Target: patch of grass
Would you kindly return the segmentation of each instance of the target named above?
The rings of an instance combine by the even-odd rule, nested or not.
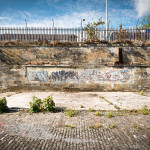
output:
[[[143,107],[138,111],[142,114],[147,115],[150,113],[150,110],[146,107],[148,106],[145,106]]]
[[[114,111],[108,111],[110,112],[106,113],[106,117],[110,118],[114,117],[113,112]]]
[[[113,103],[105,99],[103,99],[111,105],[113,105]]]
[[[6,96],[9,97],[13,95],[9,94]]]
[[[140,92],[140,95],[144,95],[144,93],[142,89]]]
[[[90,129],[96,129],[102,127],[102,124],[101,123],[97,123],[94,125],[89,126]]]
[[[80,108],[84,108],[84,106],[82,105],[80,105]]]
[[[100,116],[101,114],[101,112],[100,111],[96,111],[94,115],[96,116]]]
[[[115,108],[118,110],[120,110],[120,107],[116,105],[114,105],[114,109]]]
[[[109,128],[116,128],[117,126],[117,125],[113,123],[109,125]]]
[[[102,96],[99,97],[102,99],[104,99],[104,97]]]
[[[139,125],[135,124],[133,124],[133,128],[137,129],[135,130],[140,130],[141,128]]]
[[[70,117],[71,117],[75,116],[79,114],[79,111],[77,110],[67,109],[66,111],[65,109],[65,114]]]
[[[95,126],[94,125],[90,125],[89,128],[91,129],[95,129]]]
[[[93,108],[89,108],[89,111],[92,112],[95,110]]]
[[[75,128],[75,126],[69,125],[64,125],[64,127],[69,127],[73,129]]]
[[[137,113],[139,111],[136,109],[131,109],[130,112]]]
[[[147,126],[146,129],[150,130],[150,126]]]

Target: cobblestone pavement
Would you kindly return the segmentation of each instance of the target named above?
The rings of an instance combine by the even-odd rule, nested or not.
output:
[[[95,116],[94,113],[96,112],[80,111],[78,115],[73,117],[66,116],[64,112],[52,113],[42,113],[32,114],[25,112],[20,112],[0,114],[0,150],[19,150],[23,149],[30,150],[83,150],[102,150],[100,149],[117,150],[150,150],[150,115],[135,114],[131,114],[115,113],[114,117],[108,119],[105,114],[108,112],[104,112],[99,116]]]

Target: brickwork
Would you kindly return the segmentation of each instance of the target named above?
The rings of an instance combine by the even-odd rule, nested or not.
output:
[[[95,116],[93,112],[89,112],[81,111],[78,116],[70,117],[66,116],[63,112],[57,113],[46,113],[44,114],[40,113],[31,115],[27,113],[0,114],[0,150],[14,150],[27,149],[31,150],[36,149],[43,150],[47,149],[66,150],[74,149],[72,150],[89,150],[93,149],[97,150],[106,149],[120,149],[129,150],[138,149],[149,150],[150,144],[150,129],[149,131],[150,123],[150,115],[147,116],[135,114],[130,115],[128,114],[123,114],[126,116],[118,116],[122,114],[115,114],[115,117],[111,118],[107,118],[104,112],[99,116]],[[94,125],[97,127],[95,128],[89,128]],[[114,125],[117,127],[112,127]]]
[[[1,72],[0,81],[0,85],[1,89],[8,89],[12,90],[19,89],[44,89],[57,89],[61,90],[70,89],[74,89],[88,91],[92,90],[95,91],[131,91],[146,90],[150,90],[150,47],[122,47],[122,51],[121,56],[123,63],[120,64],[118,55],[119,49],[118,47],[95,47],[89,46],[91,47],[2,47],[0,51],[0,74]]]

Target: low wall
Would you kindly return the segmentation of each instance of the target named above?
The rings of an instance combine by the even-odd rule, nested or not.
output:
[[[129,91],[150,90],[150,49],[149,47],[144,48],[140,47],[122,47],[123,63],[119,65],[119,54],[118,47],[69,47],[54,47],[56,48],[48,47],[28,47],[24,48],[10,47],[3,47],[0,51],[0,90],[17,90],[21,89],[32,90],[68,90],[95,91]]]

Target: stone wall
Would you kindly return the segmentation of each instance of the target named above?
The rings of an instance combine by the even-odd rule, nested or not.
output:
[[[63,90],[68,89],[72,90],[95,91],[131,91],[146,90],[150,90],[150,47],[120,47],[122,52],[123,62],[119,63],[119,47],[97,47],[92,46],[88,47],[1,47],[0,52],[0,86],[1,90],[16,90],[20,89],[35,90]]]

